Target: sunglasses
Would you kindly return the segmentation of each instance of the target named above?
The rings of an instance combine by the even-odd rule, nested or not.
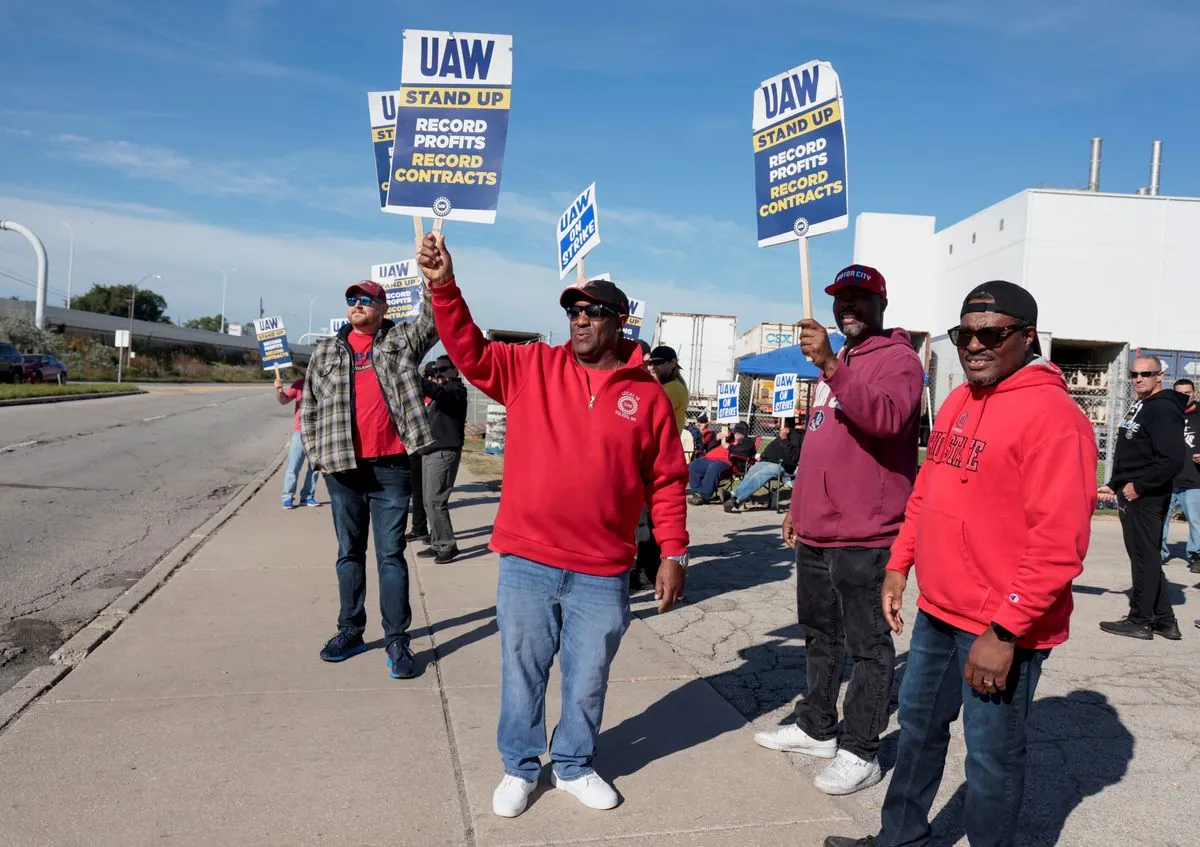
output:
[[[1159,371],[1135,371],[1131,370],[1129,373],[1131,379],[1143,378],[1148,379],[1158,376],[1163,372]]]
[[[575,320],[582,314],[586,314],[589,319],[598,319],[606,317],[616,317],[618,313],[611,308],[600,304],[591,303],[585,306],[573,305],[565,308],[565,312],[571,320]]]
[[[967,349],[973,340],[978,340],[982,346],[988,349],[993,349],[1000,346],[1011,336],[1022,331],[1027,328],[1026,324],[1019,323],[1014,325],[1002,327],[986,327],[975,330],[965,327],[954,327],[948,330],[947,334],[952,343],[959,349]]]
[[[455,369],[450,366],[440,366],[434,369],[438,373],[447,373],[451,372]]]
[[[368,307],[374,303],[375,299],[367,295],[361,295],[357,296],[347,296],[346,299],[347,306],[351,306],[360,305],[364,307]]]

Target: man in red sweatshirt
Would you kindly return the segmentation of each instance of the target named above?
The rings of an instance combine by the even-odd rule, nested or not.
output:
[[[832,353],[826,330],[816,320],[801,321],[801,350],[822,372],[811,407],[788,516],[783,523],[783,540],[796,550],[798,615],[806,640],[807,694],[795,707],[791,722],[775,730],[757,733],[754,741],[768,748],[834,760],[813,780],[818,790],[837,795],[849,794],[879,782],[883,775],[875,756],[887,724],[895,655],[893,643],[878,603],[889,548],[898,531],[917,470],[919,408],[924,371],[904,329],[883,329],[887,284],[878,269],[854,264],[838,273],[826,292],[834,296],[833,314],[847,341],[838,355]],[[853,670],[845,699],[839,740],[837,701],[847,655],[853,659]]]
[[[559,299],[570,321],[570,339],[559,348],[541,344],[515,345],[486,341],[472,319],[453,274],[452,262],[441,235],[430,234],[422,243],[417,260],[432,290],[433,313],[443,344],[462,374],[488,396],[506,406],[508,423],[502,495],[489,547],[501,555],[496,606],[502,653],[501,705],[497,740],[506,775],[493,794],[493,813],[506,817],[521,815],[537,782],[546,741],[544,709],[548,674],[557,652],[562,676],[562,711],[549,745],[553,784],[595,810],[615,808],[619,796],[593,769],[610,665],[629,622],[629,570],[635,558],[635,536],[644,504],[648,504],[654,533],[663,555],[655,580],[660,613],[672,607],[682,594],[687,556],[685,485],[687,472],[672,404],[655,377],[646,372],[638,345],[620,334],[629,314],[628,297],[609,281],[593,280],[564,291]]]
[[[1024,781],[1027,718],[1042,665],[1051,648],[1066,641],[1072,605],[1072,580],[1082,571],[1096,502],[1097,449],[1092,427],[1069,394],[1060,370],[1039,355],[1036,302],[1027,291],[1007,281],[992,281],[975,288],[964,301],[959,325],[949,330],[968,380],[946,398],[935,421],[926,456],[889,562],[880,604],[894,633],[902,632],[901,606],[908,574],[915,564],[919,579],[918,612],[899,700],[900,737],[896,763],[883,807],[881,835],[859,839],[829,837],[824,847],[915,847],[928,844],[932,834],[928,816],[942,777],[953,722],[962,709],[966,748],[965,831],[969,844],[1008,847],[1015,842]]]

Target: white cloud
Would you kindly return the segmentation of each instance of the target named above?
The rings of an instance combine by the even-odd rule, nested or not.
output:
[[[40,234],[50,254],[51,288],[62,292],[66,287],[68,235],[60,219],[75,225],[76,239],[74,290],[82,293],[92,282],[124,283],[154,272],[164,277],[153,285],[168,300],[170,316],[188,318],[219,312],[222,281],[217,266],[239,268],[230,276],[227,313],[233,321],[256,316],[260,296],[269,312],[286,315],[297,336],[307,329],[310,295],[314,296],[313,325],[319,327],[341,312],[344,286],[365,276],[371,264],[411,255],[410,242],[306,233],[291,235],[261,233],[208,224],[147,210],[115,208],[79,200],[59,202],[0,195],[2,216],[28,225]],[[450,230],[447,242],[454,255],[458,274],[477,322],[484,328],[526,329],[563,336],[566,324],[558,305],[558,295],[565,286],[549,263],[538,265],[470,244],[469,228]],[[718,273],[701,283],[648,274],[619,279],[629,293],[648,302],[650,327],[658,310],[740,315],[742,323],[798,317],[798,304],[772,300],[743,289],[733,290]],[[18,239],[9,239],[0,246],[0,268],[32,280],[33,253]],[[30,288],[0,276],[0,296],[29,296]]]

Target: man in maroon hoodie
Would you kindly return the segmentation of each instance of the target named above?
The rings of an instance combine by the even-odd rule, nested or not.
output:
[[[918,611],[899,699],[900,736],[896,763],[882,808],[881,834],[864,838],[829,837],[824,847],[925,847],[933,834],[928,817],[942,778],[953,722],[962,710],[966,750],[965,834],[972,847],[1012,847],[1015,843],[1025,775],[1026,723],[1043,662],[1053,647],[1066,641],[1073,601],[1071,582],[1082,571],[1096,502],[1097,449],[1092,426],[1070,396],[1060,370],[1039,355],[1036,302],[1024,288],[1003,280],[977,286],[964,300],[959,325],[949,330],[968,380],[942,403],[900,533],[892,548],[880,602],[893,632],[902,632],[901,608],[908,574],[915,566],[919,580]]]
[[[826,794],[849,794],[879,782],[883,775],[875,756],[887,721],[896,652],[878,601],[889,549],[900,527],[917,468],[919,406],[923,382],[923,369],[904,329],[883,329],[883,316],[887,304],[885,279],[876,268],[853,264],[838,273],[826,292],[834,296],[833,316],[847,340],[838,355],[833,355],[826,330],[811,318],[800,323],[802,351],[822,372],[811,406],[789,513],[783,523],[783,540],[797,551],[797,612],[806,639],[807,695],[796,704],[791,721],[775,730],[755,734],[755,742],[764,747],[834,760],[813,781]],[[847,655],[854,659],[839,740],[837,701]]]
[[[501,555],[496,608],[502,655],[501,705],[497,741],[506,774],[493,794],[493,813],[507,818],[522,814],[537,783],[546,746],[544,705],[550,667],[557,653],[562,677],[562,714],[550,740],[551,783],[595,810],[616,807],[618,794],[592,767],[603,711],[609,668],[629,622],[629,571],[635,559],[635,535],[644,505],[648,503],[653,532],[662,552],[655,588],[661,613],[675,604],[683,591],[688,542],[685,494],[687,471],[674,410],[656,377],[646,371],[638,345],[620,334],[630,312],[627,296],[610,281],[592,280],[564,290],[559,300],[570,321],[570,338],[562,347],[488,342],[474,323],[454,278],[451,258],[440,235],[429,234],[421,245],[417,260],[432,290],[432,307],[440,339],[463,375],[487,395],[506,406],[508,424],[502,493],[489,547]]]

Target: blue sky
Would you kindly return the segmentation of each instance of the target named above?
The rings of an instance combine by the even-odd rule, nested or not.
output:
[[[966,0],[738,3],[610,0],[607,4],[456,2],[437,4],[255,0],[171,3],[142,0],[8,0],[0,25],[0,69],[10,81],[0,92],[0,215],[37,228],[51,254],[51,302],[61,302],[67,282],[68,223],[76,236],[74,290],[161,273],[152,286],[168,298],[170,315],[188,318],[220,311],[221,267],[231,268],[227,313],[232,321],[256,316],[260,296],[269,314],[285,314],[292,335],[339,313],[343,287],[378,263],[411,255],[410,222],[378,212],[365,93],[398,86],[400,31],[409,27],[513,34],[514,99],[497,224],[450,223],[445,233],[480,325],[561,333],[553,227],[569,197],[596,181],[603,243],[588,259],[589,272],[608,271],[654,315],[659,310],[736,314],[743,329],[761,320],[795,320],[801,311],[795,248],[756,248],[750,127],[752,94],[759,81],[814,58],[832,61],[845,91],[851,229],[811,241],[817,316],[830,320],[822,285],[852,257],[853,216],[866,211],[937,215],[939,228],[1029,186],[1084,187],[1090,136],[1104,136],[1102,188],[1130,192],[1146,183],[1151,139],[1164,139],[1163,194],[1200,194],[1200,98],[1196,94],[1200,12],[1190,0],[977,3]],[[31,296],[34,265],[27,244],[10,233],[0,238],[0,296]]]

